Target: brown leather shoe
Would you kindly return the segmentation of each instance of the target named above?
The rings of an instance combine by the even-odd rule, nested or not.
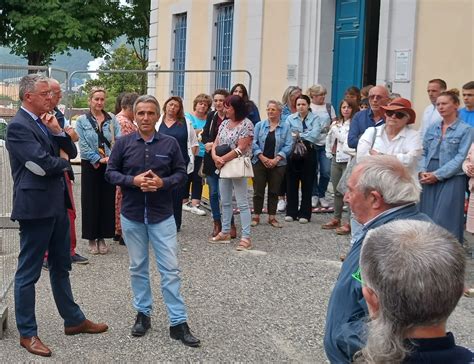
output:
[[[237,237],[237,232],[235,224],[231,224],[230,233],[230,237],[233,239]]]
[[[222,228],[221,221],[219,220],[214,220],[214,224],[213,228],[212,237],[214,237],[221,232]]]
[[[351,227],[349,223],[345,223],[340,227],[335,230],[338,235],[347,235],[351,233]]]
[[[340,227],[341,223],[340,219],[334,218],[328,222],[322,225],[321,228],[324,229],[335,229],[339,227]]]
[[[32,354],[46,357],[50,357],[52,354],[51,350],[45,345],[42,343],[38,336],[33,336],[31,337],[20,337],[20,345],[25,348],[28,352],[32,353]]]
[[[108,326],[104,323],[94,323],[89,320],[85,319],[80,325],[77,326],[67,327],[66,326],[64,331],[66,335],[76,335],[81,333],[85,333],[94,334],[102,333],[108,330]]]

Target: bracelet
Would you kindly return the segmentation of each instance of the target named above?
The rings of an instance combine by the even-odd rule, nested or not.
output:
[[[237,157],[243,156],[242,155],[242,153],[240,149],[239,148],[235,148],[234,151],[236,153]]]

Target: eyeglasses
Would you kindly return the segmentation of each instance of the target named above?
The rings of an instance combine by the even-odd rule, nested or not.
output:
[[[407,114],[399,111],[388,110],[384,113],[389,117],[394,117],[398,119],[401,119],[408,116]]]
[[[53,92],[51,91],[43,91],[45,92],[33,93],[33,92],[29,94],[41,95],[39,96],[44,97],[52,96],[53,94]]]
[[[386,98],[385,96],[379,95],[370,95],[367,97],[371,100],[377,99],[381,100]]]
[[[355,272],[351,274],[351,277],[357,281],[361,284],[363,285],[364,283],[361,276],[361,271],[360,266]]]

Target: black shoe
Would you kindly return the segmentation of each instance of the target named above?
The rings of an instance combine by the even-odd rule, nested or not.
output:
[[[136,317],[136,320],[134,325],[132,328],[131,332],[132,336],[140,337],[145,335],[148,330],[151,326],[151,318],[142,313],[139,312]]]
[[[113,238],[113,241],[119,241],[119,240],[121,237],[121,235],[117,234],[115,234]]]
[[[170,327],[170,337],[177,340],[181,340],[181,342],[185,345],[192,347],[199,347],[200,345],[200,340],[193,336],[186,322]]]
[[[89,263],[89,260],[86,258],[76,253],[72,257],[71,255],[71,259],[72,263],[78,264],[85,265]]]
[[[126,245],[124,240],[122,236],[119,238],[119,245],[121,245],[125,246]]]
[[[50,270],[49,269],[48,261],[45,259],[44,258],[42,265],[42,269],[46,271]]]

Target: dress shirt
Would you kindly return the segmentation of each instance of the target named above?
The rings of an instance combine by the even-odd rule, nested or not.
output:
[[[369,108],[369,109],[358,111],[353,117],[351,122],[349,131],[348,136],[348,146],[351,148],[357,148],[358,143],[359,139],[364,132],[367,128],[381,125],[384,123],[384,119],[374,120],[374,115],[373,111]]]
[[[155,224],[164,220],[173,215],[173,206],[171,190],[183,184],[186,178],[186,167],[177,141],[172,137],[156,132],[150,142],[145,141],[137,131],[117,140],[109,159],[105,176],[107,181],[120,186],[123,194],[121,213],[128,219],[137,222]],[[133,184],[134,177],[150,169],[163,180],[163,187],[154,192],[144,192]]]
[[[369,156],[370,148],[380,153],[394,156],[405,166],[415,171],[422,153],[422,143],[419,137],[419,132],[413,129],[409,126],[404,127],[392,140],[389,139],[385,130],[385,124],[384,124],[375,128],[368,128],[361,137],[357,149],[357,160],[365,156]],[[374,132],[376,132],[375,140],[372,146]]]
[[[438,111],[437,110],[435,105],[431,104],[425,108],[423,115],[422,122],[420,129],[420,137],[422,141],[427,129],[433,124],[441,122],[442,118]]]

